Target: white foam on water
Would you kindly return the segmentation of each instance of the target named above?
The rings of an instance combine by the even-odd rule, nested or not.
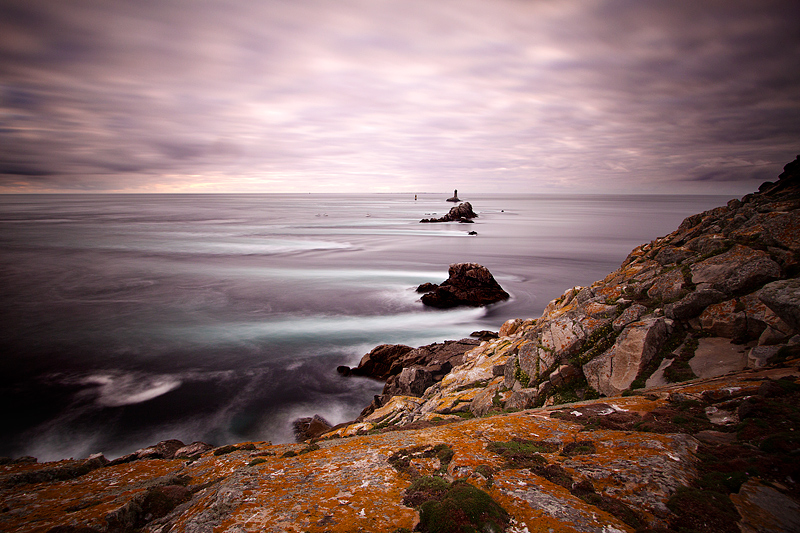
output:
[[[358,316],[346,315],[312,315],[282,318],[273,320],[206,325],[200,328],[192,327],[184,327],[172,333],[203,343],[272,341],[279,340],[323,339],[328,338],[340,340],[378,337],[394,338],[400,335],[413,338],[423,334],[427,337],[436,337],[443,332],[454,332],[459,325],[465,326],[476,322],[487,313],[484,308],[470,308],[449,311],[431,310],[385,315]]]
[[[168,375],[145,375],[130,373],[121,374],[106,373],[91,375],[80,379],[79,383],[86,385],[97,385],[97,404],[106,407],[117,407],[145,402],[151,400],[176,389],[181,386],[182,381],[174,376]]]

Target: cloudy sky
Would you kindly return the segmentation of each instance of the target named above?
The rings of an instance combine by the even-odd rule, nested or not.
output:
[[[775,175],[800,152],[800,4],[796,1],[748,0],[557,0],[0,0],[0,192],[414,192],[459,190],[466,192],[667,192],[745,194]]]

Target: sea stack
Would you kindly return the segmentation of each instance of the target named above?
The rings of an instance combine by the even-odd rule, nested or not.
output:
[[[453,197],[447,199],[448,202],[459,202],[461,201],[458,197],[457,193],[457,189],[454,189],[454,192]]]
[[[457,263],[449,266],[449,278],[440,285],[426,284],[418,288],[418,292],[425,292],[421,299],[423,304],[433,307],[446,308],[461,306],[482,306],[508,299],[509,295],[496,281],[486,267],[475,263]]]

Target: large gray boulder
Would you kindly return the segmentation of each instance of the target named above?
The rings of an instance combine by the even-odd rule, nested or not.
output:
[[[583,372],[590,386],[602,394],[609,396],[618,395],[627,390],[642,370],[658,352],[670,335],[672,328],[672,323],[661,317],[646,319],[629,325],[620,335],[613,346],[605,352],[582,366]]]
[[[785,280],[777,281],[765,285],[758,293],[758,298],[768,307],[773,311],[787,324],[793,328],[795,332],[800,332],[800,278],[794,278]]]

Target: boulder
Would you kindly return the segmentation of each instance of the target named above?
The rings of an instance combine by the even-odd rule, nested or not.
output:
[[[652,299],[662,301],[675,299],[681,295],[685,285],[685,281],[681,269],[674,269],[666,274],[658,277],[647,291],[647,296]]]
[[[700,314],[707,306],[723,301],[727,297],[724,293],[718,290],[709,288],[701,288],[689,294],[677,302],[667,305],[664,309],[665,315],[669,318],[677,320],[685,320],[693,318]]]
[[[470,337],[476,338],[479,340],[483,341],[495,339],[499,337],[499,333],[487,330],[481,330],[479,331],[475,331],[470,334]]]
[[[214,448],[211,445],[203,442],[197,441],[176,450],[174,457],[177,458],[187,458],[202,454]]]
[[[297,442],[301,442],[307,440],[316,438],[331,430],[333,426],[329,422],[316,413],[313,417],[309,417],[296,419],[293,423],[293,429],[295,438]]]
[[[758,293],[758,298],[796,332],[800,332],[800,278],[792,278],[792,279],[777,281],[765,285]]]
[[[686,243],[685,248],[696,252],[701,255],[716,254],[730,247],[731,243],[725,238],[723,234],[704,234],[690,240]]]
[[[767,327],[766,317],[767,309],[753,294],[740,298],[736,298],[708,306],[698,317],[701,328],[710,335],[732,339],[742,343],[758,339]]]
[[[666,265],[680,263],[689,257],[695,255],[695,252],[690,249],[670,246],[665,246],[655,255],[654,260],[660,264],[665,266]]]
[[[417,367],[404,368],[398,377],[397,381],[399,390],[396,394],[407,396],[421,397],[429,386],[433,385],[435,381],[432,373],[425,369]]]
[[[470,412],[477,417],[483,416],[500,407],[495,404],[495,398],[498,393],[498,387],[486,387],[484,390],[477,394],[470,404]]]
[[[474,212],[470,203],[469,202],[465,202],[451,208],[447,214],[439,218],[429,218],[420,220],[421,223],[452,222],[472,222],[472,219],[479,216]]]
[[[629,324],[638,320],[647,313],[647,307],[639,304],[633,304],[625,309],[613,322],[612,326],[615,332],[620,332]]]
[[[177,451],[185,446],[185,444],[179,440],[173,439],[162,441],[155,445],[135,452],[138,459],[152,459],[156,458],[163,459],[172,459]]]
[[[715,289],[728,295],[758,288],[765,283],[779,278],[781,274],[780,266],[772,260],[766,252],[739,245],[735,245],[730,251],[714,256],[696,264],[691,267],[692,282],[700,289],[705,288]]]
[[[507,410],[525,410],[534,407],[537,399],[537,389],[533,388],[524,388],[519,390],[513,391],[503,407]]]
[[[651,318],[630,324],[620,335],[613,346],[599,356],[585,364],[582,369],[590,386],[602,394],[609,396],[617,395],[628,389],[641,371],[659,351],[671,333],[672,324],[663,318]]]
[[[800,505],[796,500],[773,487],[760,483],[757,478],[751,478],[742,485],[738,493],[732,493],[729,497],[741,518],[737,525],[742,533],[781,532],[800,531]]]
[[[564,385],[578,378],[582,375],[580,368],[577,367],[571,364],[562,364],[555,371],[550,374],[549,381],[556,387]]]
[[[498,336],[503,337],[513,335],[519,328],[523,323],[523,319],[510,319],[503,323],[499,331]]]
[[[530,342],[520,346],[518,357],[519,368],[531,378],[535,378],[541,373],[551,366],[555,361],[556,354],[551,350],[546,349],[534,342]],[[523,387],[528,384],[522,383]]]
[[[396,345],[384,344],[376,347],[367,354],[363,356],[358,366],[350,371],[353,375],[373,377],[374,378],[384,380],[393,375],[391,371],[393,364],[414,348],[404,345]],[[395,372],[398,374],[402,367]]]
[[[509,295],[496,281],[487,268],[475,263],[456,263],[449,266],[449,278],[433,291],[423,295],[421,299],[423,304],[439,308],[449,308],[459,306],[482,306],[508,299]]]
[[[758,369],[768,365],[769,360],[777,354],[781,347],[782,346],[755,346],[748,352],[746,366],[747,368]]]

